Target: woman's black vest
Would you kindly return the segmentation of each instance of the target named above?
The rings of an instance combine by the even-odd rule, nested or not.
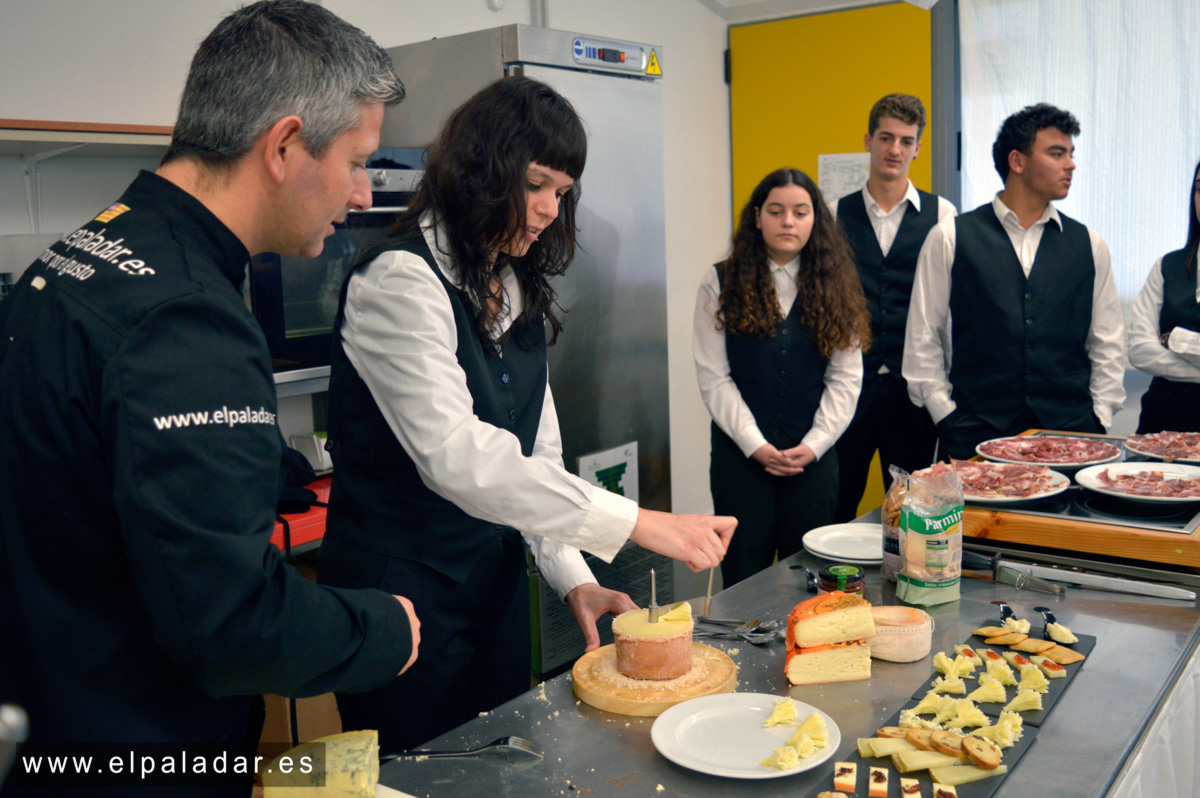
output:
[[[822,356],[802,322],[803,310],[798,296],[786,317],[777,324],[774,336],[764,339],[725,331],[726,351],[732,378],[742,398],[750,408],[760,432],[777,448],[789,448],[798,444],[811,427],[824,390],[824,376],[829,360]],[[715,264],[719,282],[723,286],[725,263]]]
[[[1197,282],[1195,258],[1193,258],[1192,272],[1188,274],[1187,265],[1189,250],[1185,248],[1167,254],[1162,257],[1160,266],[1163,280],[1163,299],[1159,321],[1160,335],[1171,331],[1176,327],[1183,327],[1190,330],[1200,331],[1200,304],[1196,299]]]
[[[422,481],[414,463],[393,434],[369,390],[348,359],[340,337],[346,299],[346,284],[343,285],[334,329],[328,412],[328,444],[334,467],[325,537],[346,542],[379,554],[421,562],[459,582],[464,582],[487,546],[508,528],[472,517],[430,489]],[[393,240],[364,252],[352,274],[387,250],[408,251],[424,259],[443,284],[450,299],[457,328],[457,359],[466,376],[475,414],[483,421],[514,433],[525,457],[532,453],[542,411],[547,379],[544,325],[538,324],[522,325],[520,343],[510,335],[500,355],[493,343],[482,340],[476,329],[476,308],[468,296],[446,280],[419,231],[399,241]]]

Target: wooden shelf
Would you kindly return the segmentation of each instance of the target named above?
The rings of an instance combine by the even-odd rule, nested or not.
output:
[[[71,157],[140,157],[155,158],[161,156],[170,142],[171,127],[165,126],[130,125],[11,119],[0,118],[0,156],[18,156],[31,155],[75,144],[86,144],[66,154]]]

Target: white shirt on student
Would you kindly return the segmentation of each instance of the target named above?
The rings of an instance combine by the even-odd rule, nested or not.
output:
[[[916,213],[921,211],[921,201],[920,194],[910,179],[904,197],[889,211],[884,211],[870,192],[865,183],[861,191],[869,219],[873,228],[882,253],[886,257],[890,251],[904,216],[910,204]],[[938,221],[955,216],[957,211],[952,202],[938,195]],[[836,216],[840,198],[827,204],[832,213]]]

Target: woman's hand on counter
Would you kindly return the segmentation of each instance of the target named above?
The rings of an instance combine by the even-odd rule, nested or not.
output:
[[[635,543],[650,550],[684,562],[695,573],[720,565],[738,522],[731,516],[680,515],[638,508],[637,521],[629,538]]]
[[[402,674],[410,668],[417,659],[420,636],[420,622],[416,614],[415,609],[411,601],[405,597],[398,595],[393,596],[399,601],[404,608],[407,614],[409,619],[412,641],[412,652],[407,662],[398,675]]]
[[[768,474],[783,477],[798,475],[803,472],[805,466],[814,459],[811,450],[803,444],[790,450],[781,451],[767,442],[757,449],[752,456],[754,460],[764,467]],[[801,461],[792,455],[802,449],[808,452],[808,459]]]
[[[604,588],[594,583],[584,583],[569,592],[565,598],[571,612],[584,635],[586,645],[585,652],[599,648],[600,640],[596,624],[597,619],[605,613],[616,615],[639,608],[625,593]]]

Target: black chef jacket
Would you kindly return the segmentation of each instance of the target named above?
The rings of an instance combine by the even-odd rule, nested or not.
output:
[[[157,175],[142,172],[117,203],[42,254],[0,307],[0,702],[15,701],[30,714],[31,741],[212,741],[258,738],[251,725],[253,694],[305,695],[377,687],[393,678],[412,653],[407,616],[395,598],[381,591],[320,588],[299,576],[270,544],[282,449],[267,345],[239,290],[249,253],[234,234],[193,197]]]

